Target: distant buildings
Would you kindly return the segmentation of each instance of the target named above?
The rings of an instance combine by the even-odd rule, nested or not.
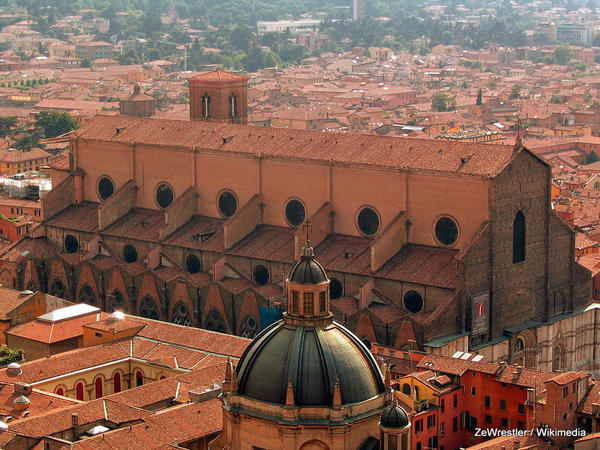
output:
[[[364,18],[365,10],[365,0],[353,0],[353,20],[360,20]]]
[[[293,33],[313,31],[318,30],[321,20],[317,19],[300,19],[296,20],[263,21],[257,21],[257,26],[258,34],[261,35],[272,32],[283,32],[288,31]]]

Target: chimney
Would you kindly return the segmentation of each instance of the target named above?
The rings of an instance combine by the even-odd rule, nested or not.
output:
[[[535,389],[533,388],[528,388],[527,391],[527,402],[531,404],[533,404],[535,401]]]
[[[79,420],[78,413],[73,413],[72,416],[72,425],[73,441],[77,440],[78,429],[79,425]]]
[[[14,392],[15,394],[26,395],[26,396],[31,394],[32,392],[32,386],[29,384],[21,382],[15,382],[14,385]]]

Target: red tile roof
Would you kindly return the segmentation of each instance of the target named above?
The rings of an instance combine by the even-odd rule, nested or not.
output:
[[[490,178],[501,172],[512,159],[514,154],[512,146],[443,141],[434,141],[427,139],[397,138],[355,134],[349,135],[297,130],[262,128],[230,124],[168,120],[102,115],[98,115],[75,133],[81,139],[113,142],[149,144],[177,148],[207,150],[223,153],[241,154],[274,158],[311,160],[326,163],[332,162],[393,168],[410,171],[427,171]]]

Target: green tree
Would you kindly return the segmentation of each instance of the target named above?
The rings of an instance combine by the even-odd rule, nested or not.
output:
[[[12,129],[13,128],[17,126],[18,121],[16,116],[11,116],[7,117],[0,117],[0,137],[4,137],[10,133]]]
[[[593,150],[583,159],[582,164],[586,165],[589,164],[599,161],[600,161],[600,157],[598,156],[594,150]]]
[[[35,120],[35,126],[43,130],[44,137],[48,138],[55,137],[68,132],[79,127],[79,125],[75,118],[65,112],[49,111],[43,111],[38,113]]]
[[[81,67],[83,68],[87,68],[91,67],[92,64],[89,58],[83,58],[81,62]]]
[[[514,85],[511,91],[511,93],[509,97],[509,99],[513,100],[522,98],[521,97],[521,87],[518,85]]]
[[[482,92],[481,87],[478,91],[476,101],[476,106],[481,106],[483,105],[482,96]]]
[[[563,65],[567,65],[572,57],[572,52],[568,44],[563,44],[556,47],[554,53],[554,60],[556,64]]]
[[[436,111],[451,111],[455,110],[457,105],[455,97],[453,97],[445,93],[436,93],[432,98],[432,109]]]
[[[14,148],[21,150],[30,150],[39,146],[39,141],[42,137],[42,131],[38,129],[34,129],[25,133],[20,137],[16,141],[13,145]]]

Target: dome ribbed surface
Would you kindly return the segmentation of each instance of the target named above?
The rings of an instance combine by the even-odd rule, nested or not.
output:
[[[295,406],[332,406],[335,382],[339,378],[342,405],[364,401],[385,392],[381,374],[372,355],[360,340],[345,328],[334,322],[325,327],[299,326],[279,321],[263,331],[246,350],[237,366],[238,380],[238,394],[262,401],[283,405],[285,404],[288,381],[293,383]]]
[[[297,261],[290,271],[288,280],[292,283],[299,284],[320,284],[327,281],[327,276],[323,267],[313,258],[304,256],[299,260]]]
[[[406,412],[403,408],[396,404],[392,404],[385,408],[381,415],[380,424],[382,427],[395,429],[402,428],[406,427],[409,423],[409,419]]]

